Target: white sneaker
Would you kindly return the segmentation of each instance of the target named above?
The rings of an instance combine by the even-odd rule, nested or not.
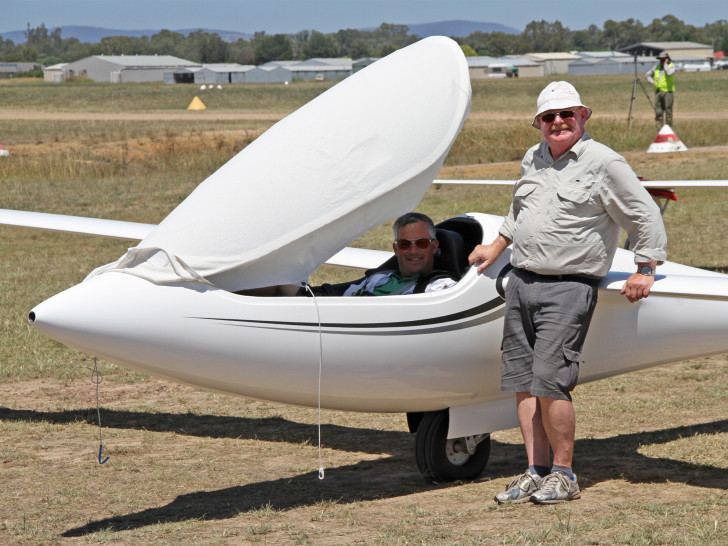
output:
[[[532,474],[527,470],[526,472],[511,481],[504,492],[495,495],[495,499],[498,504],[514,504],[523,503],[529,501],[532,494],[536,492],[542,479],[540,476]]]
[[[539,504],[554,504],[566,501],[575,500],[580,498],[580,491],[575,474],[572,480],[565,474],[561,472],[553,472],[542,479],[538,490],[531,495],[530,501]]]

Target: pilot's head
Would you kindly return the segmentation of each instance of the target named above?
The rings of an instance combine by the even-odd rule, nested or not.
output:
[[[393,249],[398,261],[399,270],[402,277],[407,278],[419,274],[432,272],[434,265],[434,257],[439,246],[433,221],[427,215],[412,212],[404,215],[397,219],[393,226],[394,238]]]

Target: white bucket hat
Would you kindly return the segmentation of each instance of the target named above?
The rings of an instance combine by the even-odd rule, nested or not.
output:
[[[537,112],[532,124],[534,128],[538,128],[537,119],[542,113],[552,110],[561,110],[576,107],[581,107],[586,108],[588,112],[587,119],[592,115],[592,110],[581,103],[580,97],[574,86],[567,82],[563,81],[557,81],[547,85],[540,94],[537,100]]]

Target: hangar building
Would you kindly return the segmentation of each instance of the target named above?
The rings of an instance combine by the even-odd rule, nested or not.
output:
[[[569,63],[568,68],[568,74],[573,76],[586,75],[625,74],[635,74],[635,62],[637,75],[643,75],[650,67],[654,65],[654,58],[650,57],[640,56],[634,57],[625,53],[610,51],[600,51],[596,52],[581,52],[577,53],[582,59]]]
[[[643,42],[631,45],[621,49],[620,51],[632,55],[636,55],[656,57],[661,51],[667,51],[670,56],[673,60],[679,57],[685,57],[694,56],[706,58],[712,58],[714,54],[712,46],[693,42]]]
[[[655,57],[662,51],[666,51],[678,70],[688,71],[699,70],[711,70],[714,56],[713,46],[709,45],[692,42],[641,42],[621,49],[621,51],[633,55],[638,55],[651,57],[653,66],[656,61]]]
[[[64,68],[65,79],[76,77],[86,77],[98,82],[115,83],[144,82],[163,82],[165,73],[173,72],[182,68],[202,68],[201,64],[168,55],[152,55],[114,56],[99,55],[89,57],[67,64]]]
[[[197,67],[184,67],[172,72],[168,72],[164,74],[164,82],[168,84],[181,83],[210,84],[247,83],[246,74],[256,66],[252,65],[242,65],[235,63],[212,63],[210,64],[203,64]]]

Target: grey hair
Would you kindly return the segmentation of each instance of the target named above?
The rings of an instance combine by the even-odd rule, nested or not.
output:
[[[424,214],[415,212],[410,212],[401,216],[394,221],[393,227],[394,239],[397,240],[400,228],[414,223],[423,222],[427,225],[429,234],[431,239],[436,239],[436,233],[435,226],[431,218]]]

